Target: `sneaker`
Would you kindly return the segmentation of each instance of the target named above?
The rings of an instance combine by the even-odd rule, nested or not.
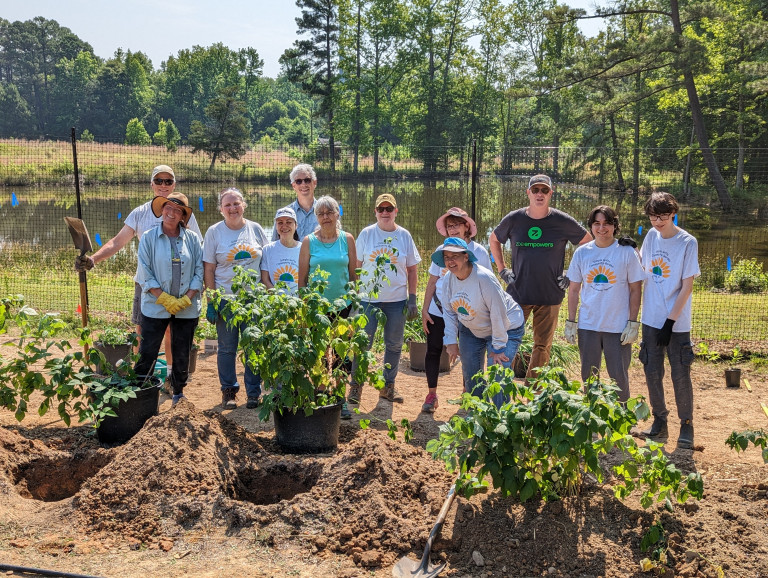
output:
[[[261,402],[261,401],[260,397],[248,397],[247,399],[246,408],[249,409],[254,409],[259,407]]]
[[[362,395],[362,385],[356,384],[351,384],[347,398],[347,403],[354,405],[359,405]]]
[[[429,393],[426,398],[422,406],[422,412],[430,413],[434,413],[434,412],[438,407],[438,398],[436,393]]]
[[[691,420],[686,420],[681,423],[680,432],[677,443],[677,449],[693,449],[694,443],[694,429]]]
[[[228,410],[235,409],[237,408],[236,397],[236,390],[232,388],[229,388],[222,390],[222,403],[223,409]]]
[[[174,394],[172,397],[172,406],[170,407],[175,407],[179,402],[182,399],[186,399],[183,393],[179,393],[181,394]]]
[[[664,419],[656,417],[653,422],[651,428],[648,430],[642,431],[641,435],[653,439],[666,439],[668,436],[668,430],[667,421]]]
[[[394,383],[389,383],[391,384],[386,384],[384,388],[379,392],[379,397],[387,400],[393,402],[402,403],[404,400],[403,396],[395,389]]]
[[[342,406],[341,413],[341,419],[347,420],[351,419],[352,415],[351,412],[348,407],[347,402],[345,401]]]

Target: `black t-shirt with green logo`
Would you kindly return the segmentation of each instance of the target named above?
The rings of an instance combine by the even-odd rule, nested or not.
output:
[[[528,216],[524,207],[506,215],[494,231],[499,242],[503,244],[510,240],[511,258],[510,266],[516,278],[506,289],[516,302],[522,305],[553,305],[560,304],[564,297],[564,292],[558,285],[558,277],[563,275],[565,252],[568,241],[575,245],[579,243],[587,232],[573,217],[556,209],[551,209],[547,217],[540,219],[534,219]]]

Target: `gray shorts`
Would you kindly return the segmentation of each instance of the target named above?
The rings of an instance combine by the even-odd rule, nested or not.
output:
[[[137,283],[135,283],[135,289],[132,306],[132,311],[131,320],[133,324],[137,326],[140,325],[142,316],[141,311],[141,304],[142,290],[141,286]]]

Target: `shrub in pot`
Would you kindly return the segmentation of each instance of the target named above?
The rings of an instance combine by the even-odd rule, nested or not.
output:
[[[97,340],[94,344],[94,347],[102,352],[110,368],[116,367],[119,362],[130,357],[135,339],[135,334],[116,326],[107,326],[102,332]]]
[[[290,441],[280,435],[280,416],[311,416],[316,413],[326,414],[333,407],[336,437],[341,407],[351,375],[343,363],[334,363],[338,359],[357,357],[355,379],[357,383],[368,383],[381,390],[384,384],[381,372],[376,370],[376,359],[368,349],[368,337],[365,331],[366,317],[360,311],[361,296],[358,283],[349,284],[345,297],[331,301],[323,295],[327,283],[326,279],[316,279],[293,295],[279,285],[268,290],[260,281],[260,273],[238,269],[232,285],[234,296],[226,298],[225,313],[234,325],[245,322],[249,325],[241,334],[240,345],[243,361],[259,373],[268,392],[263,398],[259,416],[264,422],[274,413],[278,443],[290,451],[320,451],[311,449],[312,439],[305,439],[306,450],[290,446]],[[338,315],[348,304],[352,305],[352,314],[346,319]],[[218,306],[221,297],[217,294],[214,298]]]

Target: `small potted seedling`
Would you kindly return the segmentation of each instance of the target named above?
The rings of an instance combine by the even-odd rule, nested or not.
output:
[[[741,373],[741,368],[735,367],[738,364],[744,359],[739,347],[737,347],[732,350],[731,361],[730,359],[731,365],[725,369],[725,376],[726,386],[736,388],[740,387]]]
[[[95,348],[102,352],[112,370],[123,360],[129,359],[131,354],[135,335],[121,327],[108,325],[101,333],[98,339],[94,344]],[[100,366],[97,370],[101,371]]]

